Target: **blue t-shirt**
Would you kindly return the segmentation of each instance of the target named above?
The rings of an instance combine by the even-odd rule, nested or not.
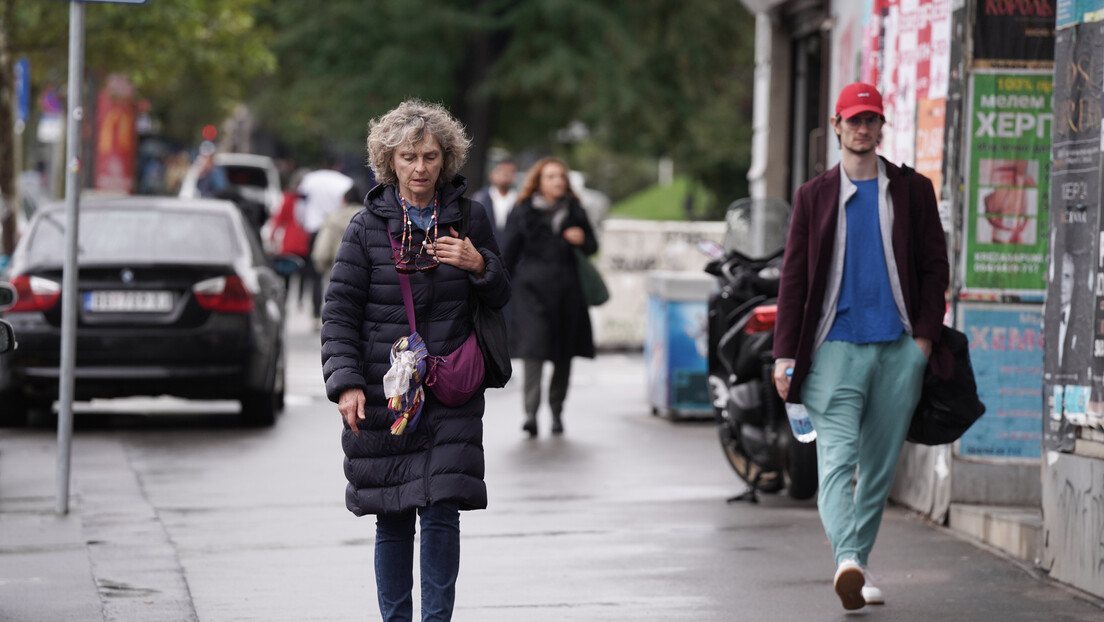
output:
[[[853,182],[858,189],[845,205],[847,235],[841,289],[834,322],[825,340],[845,341],[859,344],[896,341],[904,331],[893,295],[888,273],[880,227],[880,218],[878,208],[878,179]]]

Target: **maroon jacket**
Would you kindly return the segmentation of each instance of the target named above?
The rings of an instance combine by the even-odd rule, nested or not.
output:
[[[838,165],[801,186],[795,195],[780,284],[773,350],[774,358],[795,359],[795,365],[787,401],[800,402],[800,387],[811,366],[814,343],[828,282],[837,230],[841,176]],[[898,167],[884,160],[893,212],[892,244],[906,310],[915,337],[931,338],[934,347],[930,363],[933,372],[941,376],[949,373],[952,362],[946,349],[939,346],[949,278],[946,242],[931,181],[908,167]]]

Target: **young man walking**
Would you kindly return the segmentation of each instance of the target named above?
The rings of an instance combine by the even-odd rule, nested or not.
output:
[[[795,195],[781,279],[774,344],[774,382],[779,393],[787,402],[804,403],[817,433],[820,515],[837,563],[833,586],[846,610],[885,602],[882,592],[871,584],[865,567],[877,534],[898,459],[921,388],[925,368],[941,333],[949,275],[945,238],[931,181],[909,168],[895,166],[876,154],[885,121],[880,93],[870,84],[854,83],[842,90],[831,122],[841,146],[841,163],[801,186]],[[792,380],[785,372],[793,367]]]

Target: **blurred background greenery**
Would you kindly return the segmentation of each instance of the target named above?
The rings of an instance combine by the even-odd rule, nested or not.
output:
[[[218,123],[244,104],[254,117],[254,129],[271,155],[309,166],[328,154],[363,160],[367,122],[410,96],[443,103],[466,124],[475,141],[466,174],[474,187],[481,187],[491,154],[509,153],[523,167],[540,155],[555,154],[586,175],[588,186],[606,193],[614,203],[613,213],[646,218],[719,218],[728,202],[747,195],[746,171],[750,162],[754,21],[739,2],[730,0],[325,0],[150,0],[144,5],[87,4],[85,69],[91,86],[113,72],[130,76],[163,138],[185,149],[195,148],[205,125]],[[25,56],[31,61],[33,92],[54,88],[64,93],[67,71],[69,2],[35,0],[0,0],[0,127],[11,128],[12,60]],[[0,141],[0,186],[28,162],[13,163],[9,139]],[[662,160],[671,163],[669,183],[656,187]]]

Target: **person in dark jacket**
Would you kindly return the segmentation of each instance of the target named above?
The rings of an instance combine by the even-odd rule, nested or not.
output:
[[[553,371],[548,392],[553,434],[563,434],[562,412],[568,388],[572,358],[577,356],[593,358],[595,353],[588,308],[584,300],[576,266],[576,248],[589,257],[598,251],[598,244],[587,216],[570,186],[566,164],[556,158],[549,157],[539,160],[528,172],[507,225],[507,239],[503,253],[503,259],[514,283],[516,295],[511,303],[510,348],[512,357],[523,359],[524,379],[523,403],[525,412],[524,430],[532,438],[538,435],[537,415],[541,400],[541,386],[544,361],[552,361]]]
[[[945,239],[932,182],[914,170],[896,167],[876,154],[885,121],[881,96],[873,85],[855,82],[842,90],[831,122],[841,145],[841,163],[799,187],[795,195],[779,289],[773,349],[775,360],[773,379],[780,396],[790,403],[804,403],[817,434],[818,509],[837,564],[833,586],[845,610],[886,603],[882,591],[870,583],[866,566],[879,529],[885,504],[930,359],[934,373],[950,354],[940,343],[949,273]]]
[[[485,402],[482,388],[462,406],[450,407],[438,401],[429,386],[422,397],[420,415],[397,433],[392,430],[397,414],[389,409],[384,387],[385,373],[390,377],[392,345],[411,334],[399,281],[399,269],[409,276],[417,331],[430,355],[447,355],[462,345],[473,330],[468,296],[473,293],[490,307],[502,307],[510,297],[510,284],[488,219],[483,209],[470,209],[470,236],[460,240],[456,235],[462,219],[460,201],[467,184],[458,174],[471,144],[462,127],[443,107],[412,100],[371,121],[367,143],[370,165],[379,183],[365,196],[365,207],[352,218],[338,249],[323,307],[321,336],[323,371],[328,399],[336,402],[344,423],[342,436],[347,508],[356,515],[376,514],[375,564],[378,601],[383,620],[412,620],[413,557],[416,516],[421,518],[421,600],[423,621],[451,619],[459,564],[459,511],[487,507],[482,439]]]

